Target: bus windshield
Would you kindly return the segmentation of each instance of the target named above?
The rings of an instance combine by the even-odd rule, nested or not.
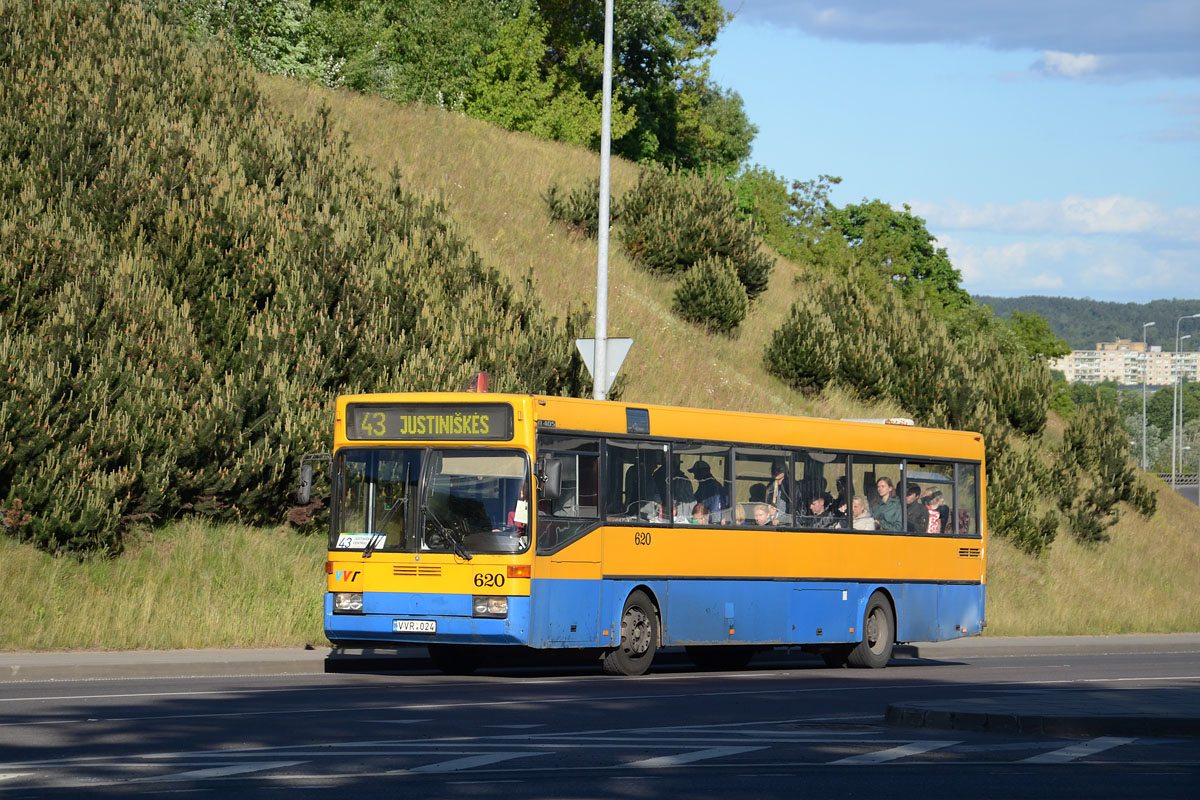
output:
[[[527,455],[519,451],[475,448],[358,448],[341,451],[336,462],[331,549],[415,552],[449,552],[457,555],[519,553],[529,549],[529,472]]]

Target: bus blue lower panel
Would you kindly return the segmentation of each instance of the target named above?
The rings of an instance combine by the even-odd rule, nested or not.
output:
[[[501,619],[472,617],[472,596],[466,595],[364,593],[364,614],[334,614],[332,610],[332,594],[326,593],[324,608],[324,625],[327,638],[336,642],[350,641],[387,643],[526,644],[528,640],[530,608],[529,597],[509,597],[507,618]],[[423,620],[436,622],[436,633],[399,633],[394,631],[393,623],[398,620]]]
[[[325,629],[330,640],[409,643],[518,644],[539,648],[614,646],[619,639],[621,617],[626,599],[635,588],[646,592],[661,614],[663,646],[730,643],[743,644],[807,644],[860,642],[867,601],[876,590],[885,593],[896,611],[897,641],[935,641],[982,633],[985,587],[981,585],[917,583],[872,584],[849,582],[673,579],[637,582],[624,580],[533,580],[531,597],[510,597],[507,619],[473,618],[470,595],[365,593],[363,615],[333,615],[330,594],[325,600]],[[394,620],[431,620],[437,623],[436,634],[393,632]]]

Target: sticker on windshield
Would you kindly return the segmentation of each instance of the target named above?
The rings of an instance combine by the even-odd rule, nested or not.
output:
[[[373,547],[377,547],[383,544],[385,536],[377,534],[367,534],[345,534],[339,535],[335,549],[364,549],[370,544],[372,539],[375,539]]]

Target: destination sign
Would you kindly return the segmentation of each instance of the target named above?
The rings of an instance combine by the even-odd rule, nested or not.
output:
[[[353,440],[511,440],[513,433],[513,412],[511,406],[495,404],[350,404],[347,413],[347,438]]]

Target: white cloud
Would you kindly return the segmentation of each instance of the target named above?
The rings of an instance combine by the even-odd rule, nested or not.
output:
[[[1070,77],[1200,76],[1200,4],[1193,0],[970,0],[907,0],[903,3],[882,3],[877,0],[725,0],[725,5],[741,19],[798,28],[816,37],[854,41],[898,43],[932,42],[980,45],[998,50],[1044,52],[1043,61],[1077,69],[1088,65],[1076,59],[1087,56],[1098,58],[1094,67],[1075,72],[1061,71],[1054,74]],[[1071,56],[1065,62],[1049,54]]]
[[[1011,234],[1088,235],[1140,235],[1185,244],[1200,244],[1200,207],[1168,208],[1154,202],[1125,195],[1098,197],[1071,195],[1059,201],[1025,201],[1018,203],[971,206],[953,201],[938,203],[911,201],[913,212],[926,219],[931,232],[941,229],[982,231]]]
[[[1129,238],[1115,237],[1012,241],[999,244],[981,242],[972,236],[954,237],[938,236],[938,245],[946,248],[951,260],[963,275],[962,286],[973,294],[1008,296],[1027,294],[1054,294],[1120,301],[1147,301],[1158,298],[1196,296],[1200,293],[1197,278],[1200,274],[1200,250],[1155,250]]]
[[[1095,55],[1086,53],[1075,54],[1049,50],[1044,52],[1042,56],[1034,65],[1036,69],[1047,74],[1073,78],[1081,77],[1098,71],[1101,64],[1101,58]]]

